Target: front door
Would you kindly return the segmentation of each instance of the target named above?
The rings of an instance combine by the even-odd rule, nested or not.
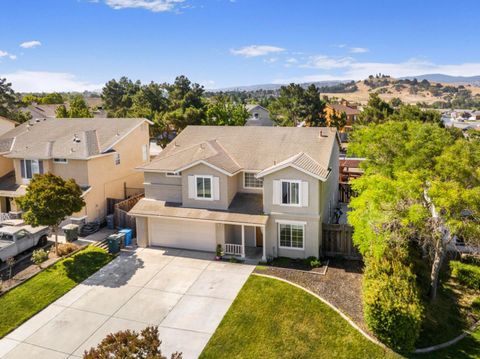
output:
[[[256,233],[256,246],[259,247],[263,247],[263,235],[260,227],[255,227]]]

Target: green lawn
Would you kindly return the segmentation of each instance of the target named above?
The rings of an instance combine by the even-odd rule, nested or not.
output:
[[[203,352],[200,358],[276,358],[401,358],[397,354],[383,349],[365,338],[333,310],[313,296],[289,284],[273,279],[256,276],[251,276],[237,297]]]
[[[89,276],[94,273],[113,259],[113,257],[103,250],[95,247],[87,247],[87,248],[66,259],[61,260],[49,268],[0,297],[0,339],[4,336],[41,310],[59,298]]]

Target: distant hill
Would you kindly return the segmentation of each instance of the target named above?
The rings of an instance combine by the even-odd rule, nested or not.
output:
[[[254,85],[240,86],[211,90],[209,90],[213,92],[222,91],[245,91],[247,92],[251,91],[266,90],[277,90],[281,87],[288,84],[257,84],[259,85]],[[351,81],[351,80],[347,81],[328,81],[308,82],[299,84],[303,87],[307,87],[312,84],[314,84],[318,87],[333,86],[337,85],[341,83],[347,83]]]
[[[423,80],[425,79],[429,81],[443,83],[471,84],[478,86],[480,85],[480,75],[467,77],[463,76],[453,76],[442,74],[424,74],[426,75],[410,76],[401,78],[404,79],[409,79],[413,80],[415,78],[418,80]]]

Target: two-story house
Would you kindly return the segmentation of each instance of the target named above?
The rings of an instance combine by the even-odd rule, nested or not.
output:
[[[107,198],[124,199],[126,187],[143,188],[143,175],[133,168],[149,163],[149,121],[144,119],[120,118],[109,118],[93,119],[89,118],[69,119],[58,119],[50,118],[30,120],[0,136],[0,152],[2,157],[13,161],[13,171],[0,179],[0,202],[5,203],[5,208],[1,210],[7,212],[17,210],[14,199],[25,194],[26,188],[33,175],[49,172],[66,179],[73,178],[82,189],[86,205],[81,212],[74,215],[77,219],[82,218],[87,221],[104,218],[107,210]]]
[[[226,254],[262,258],[284,256],[296,258],[317,257],[322,254],[322,223],[328,223],[338,203],[339,163],[339,138],[335,129],[326,128],[189,126],[150,163],[140,168],[145,177],[145,198],[139,201],[129,213],[137,218],[137,238],[139,246],[157,246],[212,251],[220,244]]]

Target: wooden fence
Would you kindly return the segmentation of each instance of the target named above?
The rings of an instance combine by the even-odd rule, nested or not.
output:
[[[329,257],[340,256],[349,259],[361,259],[361,255],[353,244],[352,238],[353,228],[346,224],[324,224],[322,226],[323,237],[322,235],[322,254]]]
[[[134,206],[134,205],[144,197],[144,193],[142,193],[135,196],[133,196],[127,199],[114,204],[114,222],[116,227],[123,228],[131,228],[133,231],[133,236],[136,237],[136,224],[135,217],[129,215],[128,213]]]

